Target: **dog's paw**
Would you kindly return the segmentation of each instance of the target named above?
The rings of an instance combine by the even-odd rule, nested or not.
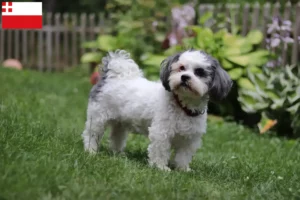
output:
[[[163,171],[171,171],[171,169],[169,167],[165,166],[157,166],[157,168]]]
[[[150,167],[156,168],[163,171],[171,171],[171,170],[168,166],[164,165],[154,164],[155,163],[150,163]]]
[[[179,167],[181,168],[175,168],[179,171],[188,172],[193,172],[193,170],[189,167]]]
[[[92,148],[85,148],[85,151],[89,153],[91,155],[96,155],[97,154],[97,150]]]

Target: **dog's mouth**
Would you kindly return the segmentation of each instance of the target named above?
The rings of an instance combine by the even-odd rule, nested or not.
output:
[[[183,90],[187,90],[191,92],[196,95],[198,95],[198,92],[193,89],[189,84],[185,82],[181,82],[176,89],[182,88]]]

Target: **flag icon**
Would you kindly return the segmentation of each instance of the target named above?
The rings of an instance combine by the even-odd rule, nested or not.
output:
[[[42,27],[43,22],[42,17],[42,2],[2,2],[2,29],[41,29]]]

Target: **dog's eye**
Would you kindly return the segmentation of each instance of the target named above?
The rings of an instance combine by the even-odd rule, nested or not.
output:
[[[185,69],[185,68],[182,64],[179,68],[180,71],[184,71]]]
[[[206,76],[205,70],[201,68],[199,68],[195,69],[195,72],[194,72],[197,76],[202,77]]]

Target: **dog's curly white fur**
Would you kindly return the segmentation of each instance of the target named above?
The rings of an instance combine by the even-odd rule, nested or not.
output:
[[[148,149],[149,164],[164,170],[171,170],[168,166],[171,149],[175,149],[175,156],[173,161],[176,168],[187,171],[190,171],[189,165],[193,156],[201,144],[201,137],[206,131],[207,112],[206,111],[207,104],[209,99],[218,100],[223,99],[228,93],[232,85],[230,78],[226,72],[222,69],[217,60],[202,51],[188,50],[169,57],[164,60],[161,65],[160,82],[152,82],[143,77],[143,75],[137,64],[131,59],[129,53],[123,50],[118,50],[110,53],[103,59],[102,77],[98,83],[91,89],[88,105],[87,114],[87,119],[83,136],[85,150],[93,153],[97,152],[102,137],[107,126],[111,127],[110,137],[112,150],[116,152],[122,152],[126,144],[126,138],[129,131],[142,134],[148,137],[150,141]]]

